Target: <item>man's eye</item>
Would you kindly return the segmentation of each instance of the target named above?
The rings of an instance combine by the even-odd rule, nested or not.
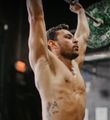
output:
[[[66,36],[65,37],[65,38],[70,39],[73,37],[69,35],[68,35]]]

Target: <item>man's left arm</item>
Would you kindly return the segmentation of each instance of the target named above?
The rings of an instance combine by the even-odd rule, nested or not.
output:
[[[81,67],[84,61],[85,54],[87,46],[89,34],[90,34],[90,31],[86,15],[85,16],[85,11],[82,6],[78,3],[74,4],[76,5],[70,5],[70,10],[75,13],[77,13],[78,19],[78,21],[76,31],[74,35],[74,39],[78,40],[79,52],[79,56],[74,60],[78,63],[79,67]]]

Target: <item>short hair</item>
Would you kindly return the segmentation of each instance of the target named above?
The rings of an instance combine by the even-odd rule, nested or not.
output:
[[[56,36],[57,38],[56,33],[57,31],[63,29],[69,30],[69,25],[65,24],[60,24],[56,26],[51,28],[48,30],[47,31],[47,40],[51,39],[52,40],[56,40]]]
[[[74,29],[70,30],[69,27],[69,25],[65,24],[60,24],[56,26],[51,28],[48,30],[47,31],[47,40],[53,40],[53,41],[57,40],[57,36],[56,32],[59,30],[64,29],[70,31],[74,36],[75,30]],[[50,46],[48,46],[48,49],[51,50]]]

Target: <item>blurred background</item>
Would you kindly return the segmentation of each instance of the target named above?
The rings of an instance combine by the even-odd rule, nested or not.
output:
[[[0,120],[42,120],[41,109],[41,103],[38,91],[35,87],[33,73],[30,67],[28,59],[28,41],[29,27],[27,13],[26,5],[26,1],[20,0],[11,0],[9,1],[1,0],[0,9]],[[87,106],[86,111],[85,120],[110,120],[110,26],[110,0],[81,0],[79,1],[86,10],[86,11],[96,18],[100,23],[96,23],[88,18],[89,26],[90,24],[91,33],[89,42],[86,54],[84,65],[81,71],[85,79],[86,84],[87,88],[86,87],[87,93]],[[65,1],[61,0],[60,1],[54,0],[43,0],[45,19],[47,29],[61,23],[65,23],[69,25],[71,29],[75,29],[77,24],[77,18],[76,14],[71,13],[69,9],[69,5]]]

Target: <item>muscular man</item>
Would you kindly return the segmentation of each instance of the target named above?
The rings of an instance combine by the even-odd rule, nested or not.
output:
[[[47,32],[46,31],[43,9],[41,0],[27,0],[27,7],[29,19],[30,28],[29,41],[29,61],[35,76],[35,85],[39,92],[41,97],[42,107],[42,112],[43,120],[83,120],[85,111],[85,99],[86,95],[85,88],[85,84],[80,72],[80,68],[83,62],[86,49],[87,45],[87,42],[89,34],[89,29],[87,21],[83,7],[78,3],[70,5],[70,10],[73,12],[77,13],[78,19],[78,23],[75,34],[74,35],[70,32],[67,25],[62,25],[62,24],[52,28]]]

